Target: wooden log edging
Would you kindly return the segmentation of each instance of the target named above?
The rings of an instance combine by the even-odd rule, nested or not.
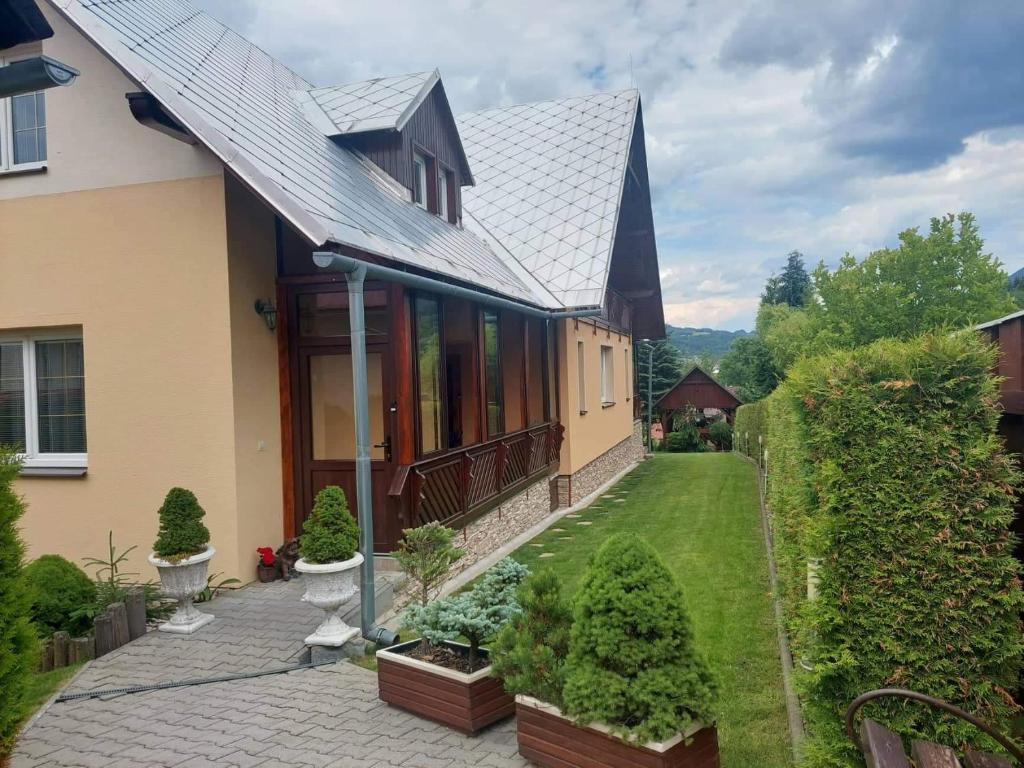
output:
[[[128,592],[125,602],[110,603],[105,612],[93,618],[93,635],[72,638],[68,632],[62,631],[55,632],[50,638],[43,638],[41,645],[41,652],[37,669],[42,673],[98,658],[147,633],[145,593],[142,587],[134,587]]]

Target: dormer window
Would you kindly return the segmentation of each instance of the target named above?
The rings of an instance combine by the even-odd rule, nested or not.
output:
[[[0,100],[0,172],[11,170],[27,170],[44,167],[47,157],[47,136],[44,92],[40,91]],[[0,66],[11,64],[13,60],[0,58]]]
[[[450,221],[449,208],[449,171],[441,170],[437,176],[437,182],[438,214],[442,219]]]
[[[428,198],[427,200],[429,160],[419,152],[415,152],[413,156],[413,201],[422,208],[428,209]]]

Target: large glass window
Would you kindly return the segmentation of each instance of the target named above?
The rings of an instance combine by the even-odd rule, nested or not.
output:
[[[84,467],[86,462],[86,429],[84,351],[81,337],[76,334],[40,332],[20,335],[0,335],[0,444],[13,445],[23,454],[26,467]]]
[[[487,435],[491,437],[504,433],[503,386],[501,368],[500,322],[497,313],[484,311],[483,318],[484,375],[487,412]]]
[[[441,334],[440,305],[437,299],[422,295],[415,298],[416,363],[419,398],[420,452],[424,454],[439,450],[443,447],[442,438]]]

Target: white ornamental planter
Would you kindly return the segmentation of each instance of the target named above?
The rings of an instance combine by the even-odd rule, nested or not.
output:
[[[191,634],[214,620],[214,616],[200,611],[193,606],[194,597],[207,586],[208,563],[215,553],[215,549],[210,545],[206,551],[176,562],[172,562],[162,559],[151,553],[148,558],[149,563],[158,569],[161,581],[162,593],[178,602],[178,607],[168,621],[159,626],[159,630],[179,634]]]
[[[354,596],[357,590],[356,573],[364,558],[358,551],[353,558],[345,561],[322,564],[312,564],[300,558],[295,564],[295,570],[302,574],[306,590],[302,599],[325,612],[326,617],[316,631],[305,639],[306,644],[312,646],[340,646],[357,635],[360,630],[346,624],[338,614],[339,608]]]

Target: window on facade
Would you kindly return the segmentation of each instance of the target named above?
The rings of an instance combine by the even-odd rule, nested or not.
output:
[[[42,91],[0,100],[0,170],[10,170],[39,167],[45,163],[47,156],[47,140],[45,95]],[[0,58],[0,67],[13,62]]]
[[[630,402],[633,386],[631,378],[630,351],[628,347],[624,351],[624,378],[626,401]]]
[[[577,341],[577,347],[578,369],[578,388],[579,410],[581,414],[587,413],[586,394],[585,348],[583,341]]]
[[[500,331],[499,317],[497,313],[485,311],[483,315],[483,341],[484,373],[487,419],[487,434],[491,437],[504,433],[504,414],[502,385]]]
[[[419,153],[414,153],[413,158],[413,201],[422,208],[427,209],[428,205],[428,159],[423,155]]]
[[[601,346],[601,354],[600,358],[601,368],[601,396],[603,405],[609,405],[615,403],[614,392],[614,349],[610,346]]]
[[[86,429],[83,343],[79,334],[41,334],[0,335],[0,444],[15,445],[24,456],[26,466],[84,466],[86,457]]]
[[[415,303],[416,361],[418,385],[420,450],[424,455],[439,450],[443,447],[442,436],[441,334],[440,304],[437,299],[427,296],[416,296]]]

